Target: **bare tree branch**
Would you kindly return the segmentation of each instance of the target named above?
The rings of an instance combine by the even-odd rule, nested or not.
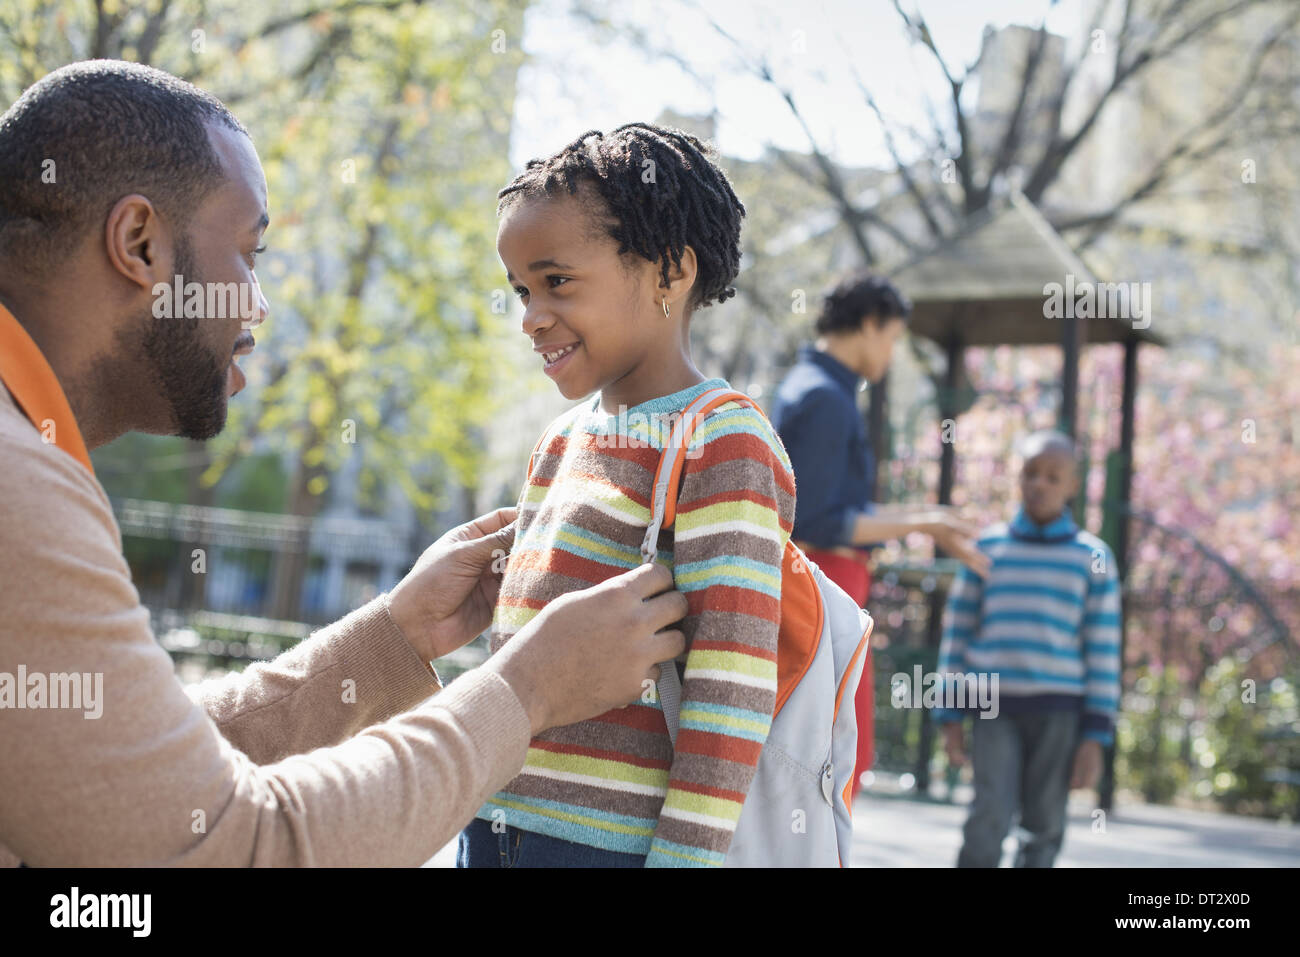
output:
[[[1060,223],[1056,228],[1073,229],[1085,226],[1091,227],[1091,232],[1084,242],[1088,245],[1097,238],[1103,228],[1111,223],[1127,208],[1149,197],[1182,165],[1201,160],[1218,152],[1242,132],[1240,128],[1228,125],[1246,101],[1270,52],[1300,23],[1300,8],[1297,8],[1258,45],[1250,58],[1247,72],[1206,120],[1187,132],[1156,162],[1143,180],[1106,210]],[[1196,140],[1219,127],[1226,127],[1220,133],[1198,148],[1194,146]]]
[[[881,125],[886,147],[908,192],[913,198],[933,238],[937,240],[943,237],[943,230],[932,211],[930,200],[920,188],[909,167],[900,154],[890,126],[887,122],[874,96],[867,87],[855,66],[852,70],[854,79],[865,101]]]
[[[1045,23],[1040,27],[1027,54],[1016,102],[999,145],[985,185],[983,198],[986,202],[994,180],[1006,170],[1022,145],[1021,140],[1022,126],[1025,110],[1043,58],[1048,35]]]
[[[398,9],[409,4],[420,5],[425,0],[345,0],[337,5],[309,8],[294,14],[285,16],[268,22],[254,32],[254,36],[266,36],[300,24],[323,14],[335,15],[361,9],[375,9],[389,11]]]
[[[162,33],[162,29],[173,0],[160,0],[158,8],[154,13],[149,15],[144,28],[136,45],[138,62],[147,64],[151,63],[153,55]]]
[[[950,87],[950,96],[960,147],[954,160],[963,192],[964,209],[968,214],[981,206],[976,204],[981,192],[974,181],[973,162],[973,140],[960,99],[969,72],[959,80],[955,78],[939,51],[925,22],[918,12],[915,20],[902,9],[900,0],[893,0],[895,9],[912,35],[928,49],[943,73]]]
[[[1056,130],[1053,135],[1053,141],[1031,175],[1023,191],[1032,202],[1038,202],[1047,188],[1055,179],[1064,163],[1090,132],[1113,95],[1146,69],[1197,37],[1211,30],[1233,14],[1259,4],[1263,0],[1237,0],[1230,4],[1205,15],[1182,30],[1176,38],[1158,47],[1153,43],[1142,47],[1127,64],[1117,56],[1111,82],[1099,97],[1086,117],[1073,134],[1065,138]],[[1129,4],[1125,12],[1125,28],[1117,42],[1117,50],[1126,49],[1131,36],[1127,34],[1133,23]],[[1175,0],[1167,10],[1166,17],[1172,17],[1184,8],[1189,0]],[[1162,28],[1169,19],[1161,19]]]

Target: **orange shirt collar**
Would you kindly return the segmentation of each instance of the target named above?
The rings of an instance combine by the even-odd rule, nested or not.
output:
[[[51,441],[78,461],[93,475],[94,470],[82,437],[63,389],[45,357],[27,332],[4,306],[0,304],[0,378],[25,414],[47,442]]]

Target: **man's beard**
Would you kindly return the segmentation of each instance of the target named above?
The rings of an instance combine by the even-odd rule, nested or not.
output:
[[[173,317],[156,317],[150,312],[143,336],[143,348],[171,409],[176,426],[173,434],[189,439],[204,440],[214,437],[224,428],[227,416],[227,367],[231,357],[216,358],[206,348],[200,329],[203,318],[184,318],[182,303],[173,303]],[[192,249],[184,236],[177,243],[174,272],[182,277],[182,284],[202,281],[194,272]]]

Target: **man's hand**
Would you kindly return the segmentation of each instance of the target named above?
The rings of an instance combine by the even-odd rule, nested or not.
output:
[[[957,768],[966,764],[967,760],[964,747],[964,733],[962,721],[955,721],[943,724],[942,728],[945,750],[949,763]]]
[[[1102,768],[1102,748],[1100,742],[1090,739],[1086,739],[1078,745],[1075,753],[1070,784],[1070,789],[1091,788],[1095,786],[1099,779]]]
[[[975,540],[978,534],[978,530],[947,512],[937,512],[921,529],[932,537],[936,545],[948,554],[957,559],[982,578],[986,577],[991,566],[991,559],[976,547]]]
[[[503,508],[470,521],[444,534],[423,553],[417,563],[389,595],[389,614],[424,662],[428,662],[452,652],[481,633],[491,622],[506,558],[513,543],[516,508]]]
[[[685,649],[684,635],[678,630],[659,631],[686,616],[688,608],[686,597],[672,589],[672,574],[660,565],[647,564],[584,590],[568,593],[551,602],[481,667],[498,672],[512,687],[529,715],[534,735],[552,727],[576,723],[626,705],[642,695],[660,675],[657,663],[673,659]]]

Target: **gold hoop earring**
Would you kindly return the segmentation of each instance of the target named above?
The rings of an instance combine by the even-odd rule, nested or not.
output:
[[[666,319],[670,317],[669,307],[666,298],[662,302],[663,309],[664,313]]]

